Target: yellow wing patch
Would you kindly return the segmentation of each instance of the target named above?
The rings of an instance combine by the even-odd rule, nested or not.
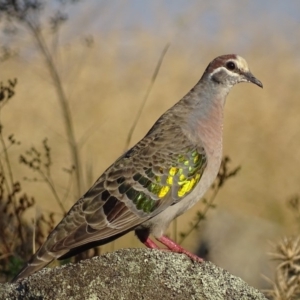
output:
[[[176,184],[180,186],[177,193],[178,197],[182,197],[191,192],[200,179],[202,174],[201,169],[203,165],[203,156],[195,150],[187,155],[183,155],[179,156],[177,163],[183,167],[171,167],[168,173],[168,176],[166,180],[166,185],[160,186],[159,190],[156,194],[160,198],[165,197],[170,190],[173,185]],[[155,176],[156,183],[152,184],[156,187],[150,191],[154,192],[158,186],[158,182],[161,184],[161,176]]]
[[[118,191],[122,194],[126,194],[129,199],[131,199],[138,209],[150,214],[154,210],[159,206],[159,202],[157,198],[162,199],[167,196],[169,192],[173,189],[176,191],[178,198],[182,198],[192,191],[201,178],[205,161],[205,156],[196,150],[191,150],[184,155],[180,155],[169,169],[167,175],[163,167],[160,168],[160,175],[154,174],[152,168],[147,169],[144,175],[137,173],[132,178],[147,190],[143,190],[136,189],[125,181],[124,177],[119,179],[120,186]]]

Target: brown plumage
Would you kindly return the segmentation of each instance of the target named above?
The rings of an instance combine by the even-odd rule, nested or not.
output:
[[[262,83],[252,75],[245,60],[237,55],[232,54],[218,57],[210,63],[199,82],[188,94],[160,117],[144,138],[108,168],[82,198],[78,200],[68,213],[50,234],[45,242],[19,273],[14,280],[19,280],[39,270],[55,259],[62,259],[73,255],[88,248],[107,243],[125,234],[129,231],[134,230],[141,241],[150,248],[158,247],[149,237],[150,233],[171,250],[184,253],[193,258],[198,258],[163,235],[170,222],[197,202],[204,194],[214,180],[219,170],[222,154],[222,141],[223,111],[226,97],[229,91],[238,82],[251,82],[261,87]]]

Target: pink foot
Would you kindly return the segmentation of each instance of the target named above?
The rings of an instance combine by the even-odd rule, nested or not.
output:
[[[157,245],[148,237],[144,243],[145,246],[151,249],[159,249],[159,246]]]
[[[186,255],[192,259],[193,260],[199,262],[203,262],[203,259],[192,253],[186,250],[172,240],[165,236],[163,236],[157,239],[157,240],[163,244],[170,250],[177,253],[182,253]],[[157,248],[157,246],[154,242],[150,241],[156,246]]]

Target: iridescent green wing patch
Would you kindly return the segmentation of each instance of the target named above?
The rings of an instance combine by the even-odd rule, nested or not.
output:
[[[204,167],[206,163],[205,154],[201,153],[194,149],[192,150],[189,149],[184,155],[181,154],[176,157],[172,156],[171,163],[167,168],[160,167],[156,168],[152,167],[144,168],[143,174],[137,173],[132,177],[136,184],[133,185],[125,181],[125,178],[119,178],[118,183],[120,183],[119,192],[126,195],[135,205],[138,210],[141,210],[146,213],[151,213],[161,204],[161,200],[168,196],[172,191],[173,202],[177,202],[182,198],[190,193],[195,187],[199,181],[202,175]]]
[[[142,210],[146,213],[151,213],[156,207],[158,203],[157,204],[157,199],[154,199],[148,194],[144,191],[140,190],[138,190],[130,184],[126,182],[124,178],[123,177],[118,180],[124,181],[118,188],[120,193],[122,194],[126,194],[126,195],[135,205],[138,210]],[[150,190],[153,184],[150,179],[138,173],[137,173],[133,176],[133,180],[139,183],[142,187],[148,189],[146,190]]]

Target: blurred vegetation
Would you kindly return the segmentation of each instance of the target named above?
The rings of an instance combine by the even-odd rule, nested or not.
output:
[[[236,52],[246,58],[253,72],[264,84],[263,92],[250,85],[238,85],[229,95],[225,112],[224,141],[224,153],[229,154],[235,165],[241,165],[243,169],[218,192],[217,202],[218,208],[264,219],[281,226],[286,236],[297,235],[299,228],[294,216],[296,210],[287,210],[284,198],[299,191],[300,140],[299,119],[299,52],[300,34],[299,21],[282,11],[279,16],[272,12],[271,7],[253,7],[255,2],[217,1],[213,3],[192,1],[173,19],[164,3],[153,2],[152,11],[157,27],[138,26],[126,27],[121,21],[124,14],[129,14],[130,1],[118,9],[112,4],[102,2],[96,10],[79,1],[48,1],[0,1],[1,56],[1,80],[8,82],[4,87],[15,90],[8,80],[18,76],[17,94],[1,114],[1,138],[8,144],[2,149],[1,164],[7,161],[6,155],[9,149],[9,163],[14,175],[13,180],[9,179],[9,173],[2,174],[3,195],[1,205],[7,216],[18,215],[23,219],[13,228],[18,228],[13,235],[6,235],[5,250],[1,249],[1,270],[7,270],[10,255],[3,258],[3,254],[19,253],[18,257],[28,257],[32,248],[33,232],[30,220],[35,220],[35,241],[38,247],[42,238],[37,225],[43,218],[48,225],[42,226],[46,231],[59,221],[74,202],[123,151],[131,127],[151,81],[151,77],[166,44],[170,45],[131,138],[130,146],[136,143],[147,131],[159,116],[185,94],[197,81],[210,60],[221,54]],[[211,205],[208,200],[199,204],[180,218],[180,228],[176,223],[170,228],[169,235],[180,240],[202,217],[201,212]],[[114,248],[140,246],[133,235],[127,235],[114,243],[104,246],[101,251],[110,251]],[[41,168],[35,170],[36,178],[31,175],[30,170],[18,162],[21,153],[26,164],[42,155]],[[183,241],[186,248],[195,249],[200,238],[196,231]],[[100,23],[96,36],[82,30],[97,19]],[[27,242],[26,249],[19,251],[20,244],[11,246],[18,234]],[[23,192],[31,196],[21,201],[25,208],[16,214],[14,206],[24,198]],[[51,168],[47,171],[47,152],[51,152]],[[205,199],[209,199],[215,193],[212,189]],[[3,129],[14,134],[4,135]],[[259,245],[267,251],[267,245]],[[65,111],[63,101],[68,104]],[[26,11],[28,18],[22,18]],[[22,143],[18,144],[15,135]],[[13,188],[18,182],[17,191]]]
[[[279,262],[276,269],[274,281],[267,279],[271,283],[272,289],[266,291],[266,293],[270,298],[268,299],[281,300],[296,300],[300,298],[300,236],[296,237],[286,237],[282,239],[279,243],[273,246],[273,252],[270,254],[273,259]]]
[[[54,227],[53,213],[47,214],[40,214],[35,220],[34,233],[24,218],[26,211],[35,205],[35,199],[29,196],[22,188],[21,182],[15,178],[15,174],[13,168],[13,162],[10,157],[10,153],[15,147],[19,147],[22,143],[12,134],[5,134],[5,125],[0,120],[0,147],[1,151],[0,170],[0,281],[5,281],[18,271],[24,262],[24,257],[29,257],[36,244],[40,246],[43,242],[45,238],[45,233],[48,234]],[[3,113],[3,108],[15,95],[15,89],[17,82],[16,78],[15,80],[8,80],[7,84],[0,83],[0,113]]]

